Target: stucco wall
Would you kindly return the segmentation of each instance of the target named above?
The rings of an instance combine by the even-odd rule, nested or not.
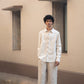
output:
[[[84,28],[84,10],[83,12],[84,4],[83,6],[84,0],[68,0],[67,3],[67,39],[68,43],[67,41],[68,45],[68,54],[63,54],[61,60],[61,64],[59,68],[65,70],[76,72],[84,73],[84,48],[83,50],[84,44],[84,32],[83,34]]]
[[[13,0],[3,0],[1,1],[0,1],[0,36],[0,60],[8,61],[16,63],[22,63],[31,65],[38,66],[37,50],[38,36],[38,32],[42,29],[46,27],[43,21],[43,17],[47,14],[52,14],[52,3],[50,1],[46,1],[30,0],[17,0],[19,1]],[[84,10],[83,12],[84,4],[83,6],[84,1],[82,0],[68,0],[67,3],[67,39],[68,53],[66,54],[63,53],[61,58],[61,62],[59,66],[59,69],[64,70],[71,71],[75,72],[84,73],[84,64],[83,66],[84,60],[84,54],[83,50],[84,42],[84,36],[83,38],[84,32],[83,34],[84,28],[84,24],[83,26],[84,18]],[[12,48],[12,13],[9,11],[5,11],[1,10],[3,8],[8,7],[13,5],[23,5],[23,8],[21,12],[21,51],[13,51]]]
[[[0,42],[0,60],[1,60],[17,63],[22,63],[36,66],[37,64],[38,59],[37,58],[37,49],[38,37],[38,33],[41,29],[45,28],[45,25],[43,21],[43,17],[47,14],[52,14],[52,10],[51,6],[52,6],[51,2],[47,1],[30,0],[3,0],[1,1],[0,1],[0,35],[1,33],[0,37],[1,41]],[[12,48],[12,12],[10,11],[5,11],[1,10],[2,9],[10,6],[14,6],[12,5],[23,5],[23,7],[21,13],[21,51],[13,51]]]

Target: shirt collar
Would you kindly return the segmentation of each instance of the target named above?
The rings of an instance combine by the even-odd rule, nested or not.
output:
[[[53,33],[54,32],[54,28],[53,28],[49,31]],[[45,27],[45,32],[47,32],[48,31]]]

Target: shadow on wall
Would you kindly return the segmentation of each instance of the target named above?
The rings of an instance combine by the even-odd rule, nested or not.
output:
[[[77,73],[66,71],[59,70],[58,73],[58,84],[84,84],[84,74]]]

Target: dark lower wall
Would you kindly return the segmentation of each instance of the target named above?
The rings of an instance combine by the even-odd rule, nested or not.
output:
[[[38,67],[28,65],[15,63],[8,62],[2,61],[0,61],[0,72],[3,72],[15,74],[27,76],[32,78],[36,78],[37,80],[38,76]],[[58,70],[58,84],[84,84],[84,74],[71,72],[62,70]]]

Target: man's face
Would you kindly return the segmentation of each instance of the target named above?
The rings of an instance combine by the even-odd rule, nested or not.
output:
[[[47,19],[45,23],[48,27],[51,27],[53,23],[51,19]]]

